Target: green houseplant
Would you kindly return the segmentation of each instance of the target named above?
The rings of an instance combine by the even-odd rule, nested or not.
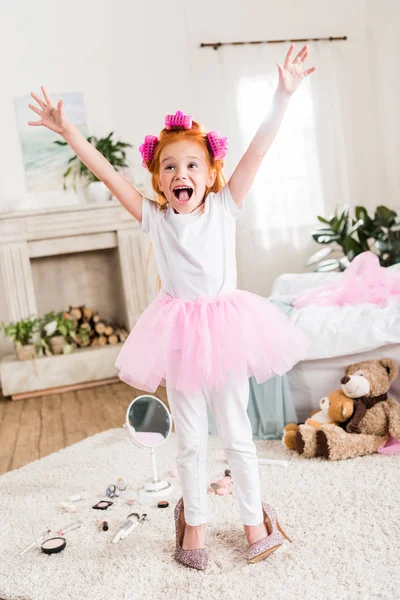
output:
[[[377,207],[372,218],[368,213],[367,209],[362,206],[356,206],[352,215],[349,207],[345,206],[335,211],[328,219],[318,216],[321,225],[312,230],[312,237],[318,243],[326,247],[312,255],[308,261],[307,266],[316,265],[315,271],[329,271],[336,270],[343,271],[358,254],[370,250],[377,254],[381,265],[387,267],[400,262],[400,215],[383,205]],[[339,253],[339,257],[332,258],[325,260],[333,252]]]
[[[126,161],[126,153],[125,149],[134,147],[131,144],[119,141],[115,142],[111,139],[114,133],[112,131],[106,138],[98,138],[94,136],[90,136],[86,138],[88,142],[92,144],[107,160],[115,169],[116,171],[129,166]],[[86,180],[87,184],[96,183],[100,184],[105,187],[100,181],[87,167],[79,158],[76,154],[68,160],[68,166],[63,175],[64,182],[62,187],[67,190],[67,179],[72,176],[73,187],[76,192],[76,183],[78,178]],[[53,143],[62,146],[67,146],[67,142],[58,140]]]
[[[73,342],[76,336],[75,327],[75,323],[68,313],[62,311],[57,313],[52,311],[45,314],[41,321],[41,338],[43,347],[46,352],[46,348],[50,347],[52,355],[53,354],[69,353],[74,349]]]
[[[12,322],[6,326],[2,320],[0,326],[0,330],[4,331],[5,335],[15,343],[17,357],[21,360],[27,360],[35,358],[37,347],[40,346],[39,338],[40,334],[40,320],[36,315],[32,315],[16,322]]]

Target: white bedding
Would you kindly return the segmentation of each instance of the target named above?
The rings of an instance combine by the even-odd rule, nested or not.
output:
[[[275,281],[270,300],[279,305],[290,317],[307,335],[311,342],[306,359],[320,359],[364,352],[390,344],[400,343],[400,299],[393,297],[385,307],[366,303],[358,305],[332,306],[311,305],[300,308],[292,308],[292,301],[304,290],[331,282],[335,277],[340,277],[341,273],[308,273],[306,274],[286,274],[279,277]],[[397,266],[392,268],[398,270]]]
[[[284,274],[277,278],[274,284],[270,300],[279,306],[308,336],[311,342],[306,359],[298,363],[287,375],[299,422],[304,422],[311,411],[317,409],[321,398],[340,387],[340,380],[347,365],[356,362],[387,357],[394,359],[400,366],[400,304],[398,300],[393,299],[384,307],[370,304],[338,306],[308,306],[297,309],[292,306],[293,300],[304,290],[331,282],[342,274],[334,273]],[[391,396],[400,401],[400,376],[391,386]],[[400,272],[400,264],[389,268]]]

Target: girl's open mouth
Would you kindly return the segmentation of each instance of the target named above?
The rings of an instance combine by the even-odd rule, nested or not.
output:
[[[193,189],[187,186],[179,186],[173,190],[173,193],[178,202],[184,204],[190,201],[191,197],[193,193]]]

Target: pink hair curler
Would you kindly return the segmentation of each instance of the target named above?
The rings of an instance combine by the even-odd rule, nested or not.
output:
[[[206,136],[214,156],[214,159],[218,160],[222,159],[226,157],[228,152],[228,147],[227,138],[220,135],[217,131],[214,130],[210,132]]]
[[[191,129],[192,125],[192,117],[188,115],[184,115],[181,111],[177,111],[174,115],[167,115],[165,118],[165,126],[167,130],[173,129],[174,128],[178,128]]]
[[[151,161],[153,157],[156,146],[158,142],[158,138],[155,136],[149,135],[145,137],[144,142],[139,148],[139,152],[141,153],[143,159],[142,164],[145,167],[147,167],[147,162]]]

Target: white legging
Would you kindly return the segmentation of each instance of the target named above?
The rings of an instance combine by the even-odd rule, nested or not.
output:
[[[220,439],[221,438],[234,483],[234,491],[238,504],[243,525],[260,525],[263,521],[258,463],[255,445],[252,438],[252,428],[247,412],[249,397],[249,383],[247,379],[242,385],[235,385],[221,392],[210,391],[206,389],[201,393],[189,395],[167,387],[167,397],[174,422],[178,445],[177,460],[177,468],[181,483],[184,503],[184,516],[187,524],[194,526],[206,523],[208,519],[208,511],[206,459],[208,436],[208,426],[207,403],[214,418]]]

